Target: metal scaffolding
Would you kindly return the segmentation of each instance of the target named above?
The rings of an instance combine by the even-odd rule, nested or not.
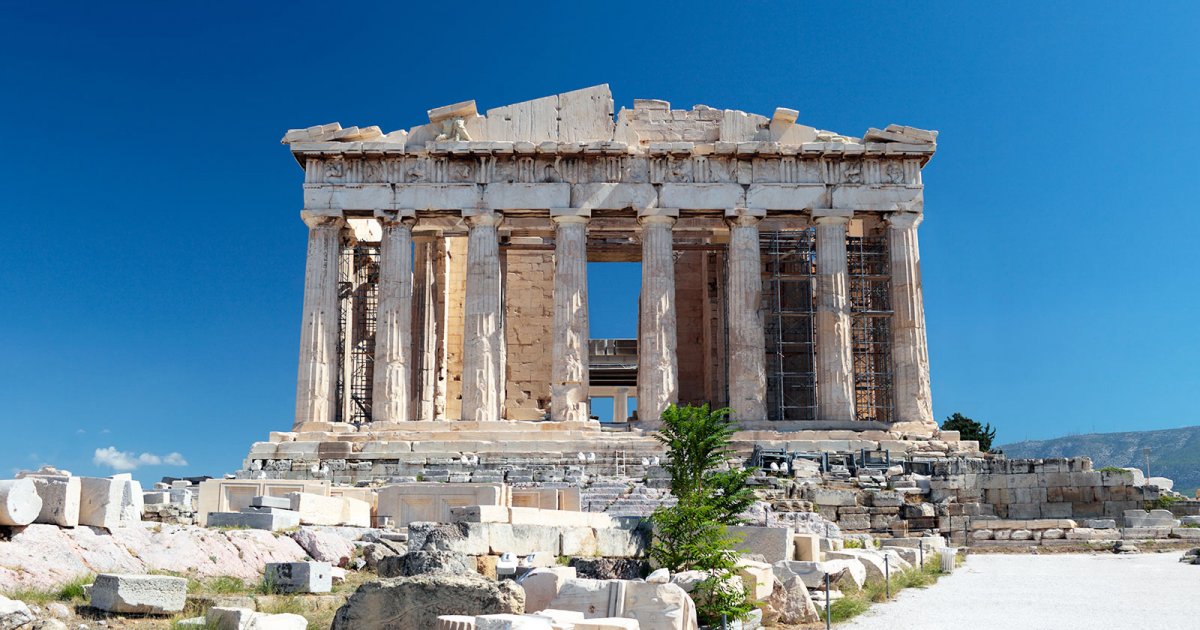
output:
[[[767,414],[769,419],[781,421],[816,420],[815,327],[815,229],[764,232],[760,232],[760,247],[762,255],[764,328],[766,344]]]
[[[340,257],[338,292],[340,305],[338,339],[339,346],[338,377],[338,421],[356,424],[368,423],[372,420],[371,407],[378,291],[380,243],[344,243]]]
[[[893,420],[893,375],[891,345],[890,269],[886,237],[876,236],[847,237],[847,245],[852,331],[852,350],[854,373],[856,419],[886,422]]]

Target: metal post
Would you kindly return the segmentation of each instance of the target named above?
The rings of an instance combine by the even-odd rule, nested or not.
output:
[[[830,630],[831,626],[830,592],[830,577],[828,572],[825,573],[825,612],[826,630]]]
[[[1147,480],[1150,478],[1150,447],[1143,447],[1143,451],[1145,458],[1145,465],[1146,471],[1145,476]]]
[[[923,571],[925,567],[925,559],[924,554],[923,541],[919,541],[920,563],[921,570]]]
[[[890,556],[886,554],[884,558],[885,564],[885,594],[887,599],[890,599],[890,564],[889,560]]]
[[[721,626],[722,630],[728,630],[727,617],[727,615],[723,613],[722,615],[722,619]]]

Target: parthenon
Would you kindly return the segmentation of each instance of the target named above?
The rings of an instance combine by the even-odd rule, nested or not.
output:
[[[917,232],[923,216],[922,169],[935,152],[937,133],[894,124],[853,137],[804,126],[795,110],[778,107],[770,117],[702,106],[679,110],[660,100],[640,100],[616,113],[609,88],[603,85],[488,110],[480,116],[473,100],[428,110],[429,122],[400,132],[333,124],[289,131],[283,140],[304,170],[303,218],[309,229],[294,432],[395,431],[442,422],[595,424],[589,402],[599,396],[614,397],[613,421],[635,431],[652,430],[668,403],[703,402],[729,407],[742,429],[883,431],[914,436],[934,435]],[[587,264],[608,261],[641,262],[637,341],[589,339]]]

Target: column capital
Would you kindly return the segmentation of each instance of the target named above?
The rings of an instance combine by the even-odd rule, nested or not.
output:
[[[471,227],[496,227],[503,221],[503,214],[494,210],[486,209],[463,209],[462,214],[463,219]]]
[[[321,211],[301,210],[301,218],[310,229],[325,227],[331,227],[340,228],[345,225],[345,220],[340,214],[330,214]]]
[[[384,226],[403,224],[411,226],[415,223],[415,210],[411,209],[375,209],[374,214],[375,218]]]
[[[898,229],[907,229],[917,227],[923,220],[923,213],[907,212],[886,213],[885,218],[889,225]]]
[[[733,208],[724,210],[724,219],[727,225],[731,227],[739,226],[744,227],[751,227],[757,225],[759,221],[766,216],[766,210],[754,208]]]
[[[552,208],[550,211],[550,218],[555,225],[570,224],[587,224],[591,217],[591,210],[586,208]]]
[[[812,220],[818,225],[844,225],[853,217],[854,213],[853,209],[830,208],[825,209],[813,209],[811,212]]]

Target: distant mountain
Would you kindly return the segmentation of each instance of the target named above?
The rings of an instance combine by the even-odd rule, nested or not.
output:
[[[1130,432],[1075,435],[1039,441],[1025,441],[999,446],[1008,458],[1033,458],[1087,456],[1092,458],[1095,468],[1109,466],[1145,468],[1146,460],[1142,448],[1150,447],[1150,475],[1169,477],[1175,481],[1175,490],[1193,497],[1196,488],[1200,487],[1200,425],[1176,429]]]

